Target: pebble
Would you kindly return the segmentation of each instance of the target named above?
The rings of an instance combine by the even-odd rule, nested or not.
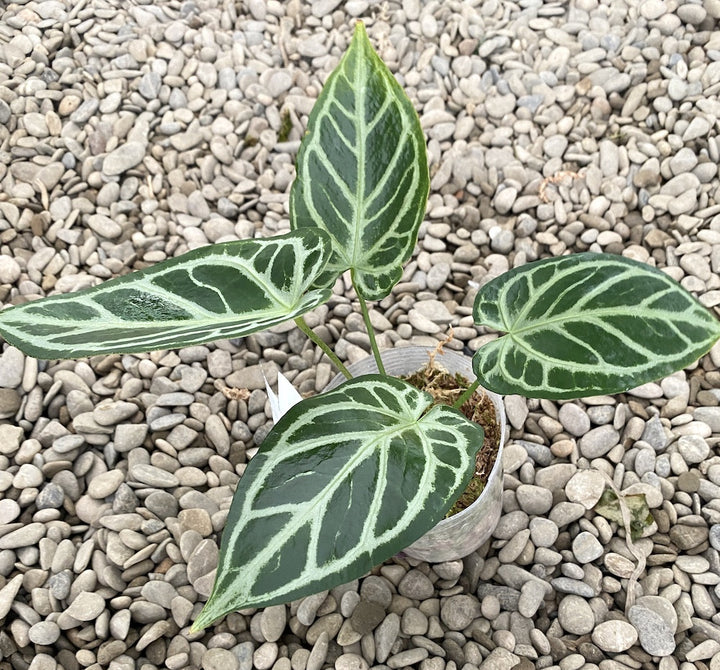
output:
[[[374,633],[375,651],[376,660],[383,664],[388,658],[399,633],[401,620],[399,616],[395,613],[389,613],[383,621],[377,628]]]
[[[0,618],[5,618],[9,612],[12,606],[16,596],[22,585],[23,577],[20,573],[10,579],[0,590]]]
[[[25,360],[25,356],[15,347],[9,346],[4,351],[0,357],[0,387],[7,388],[17,388],[22,382]]]
[[[110,176],[114,176],[119,175],[135,167],[141,163],[145,156],[146,152],[146,147],[144,143],[133,141],[124,144],[108,154],[103,161],[102,170],[105,175]]]
[[[540,517],[536,517],[531,520],[529,525],[530,533],[530,538],[536,547],[552,547],[557,539],[559,532],[557,525],[551,520]]]
[[[583,531],[576,536],[572,543],[572,551],[575,558],[580,564],[590,563],[603,555],[604,551],[603,547],[594,535],[587,531]]]
[[[284,605],[277,605],[266,608],[262,614],[261,623],[261,630],[265,639],[269,642],[275,642],[279,640],[285,628],[286,622],[286,609]]]
[[[434,587],[428,576],[418,570],[410,570],[403,578],[398,585],[398,592],[402,595],[412,599],[423,600],[430,598],[434,593]]]
[[[52,621],[41,621],[31,626],[28,632],[28,637],[33,643],[41,645],[52,645],[59,639],[61,632],[58,624]]]
[[[207,650],[202,657],[202,666],[203,670],[240,670],[240,663],[238,659],[230,650],[219,648],[213,648]],[[261,666],[255,666],[259,668]]]
[[[38,522],[34,522],[28,524],[21,528],[13,530],[6,534],[0,536],[0,550],[9,549],[15,549],[32,546],[38,543],[41,538],[45,536],[46,530],[44,524]]]
[[[0,500],[0,525],[7,525],[14,521],[21,513],[21,508],[15,500],[9,499]]]
[[[579,447],[582,454],[585,458],[590,459],[601,457],[608,453],[619,441],[619,434],[611,425],[605,425],[593,429],[583,435],[579,442]]]
[[[171,473],[165,471],[155,466],[144,464],[137,464],[131,468],[129,473],[134,479],[143,484],[150,486],[161,488],[172,488],[179,484],[178,479]]]
[[[535,515],[544,515],[552,508],[553,498],[550,490],[538,486],[523,484],[516,489],[515,493],[519,504],[522,510],[528,514]]]
[[[579,406],[573,403],[566,403],[561,406],[558,415],[558,419],[561,423],[564,429],[572,435],[578,437],[585,435],[590,429],[590,420],[586,412],[582,410]]]
[[[65,611],[65,614],[79,621],[91,621],[97,618],[105,609],[105,600],[101,595],[91,592],[80,592]]]
[[[598,624],[594,629],[592,633],[592,642],[603,651],[614,653],[619,653],[629,649],[638,641],[638,632],[630,623],[620,620],[610,620]]]
[[[595,595],[593,588],[584,582],[574,579],[566,577],[558,577],[551,580],[551,585],[558,591],[562,593],[577,595],[585,598],[589,598]]]
[[[7,256],[0,256],[0,284],[14,284],[21,275],[21,269],[19,264],[14,258]]]
[[[578,472],[572,476],[565,486],[565,492],[569,501],[583,505],[587,509],[592,509],[598,502],[605,488],[605,480],[601,473],[594,470],[584,470]]]
[[[645,596],[638,599],[634,605],[629,609],[628,618],[637,631],[641,647],[648,653],[654,656],[670,656],[676,650],[675,637],[678,622],[678,618],[674,608],[666,599],[658,596]]]
[[[92,497],[98,499],[103,499],[113,494],[118,488],[125,478],[125,473],[119,470],[112,470],[101,474],[91,480],[88,486],[88,494]]]
[[[458,595],[448,598],[443,604],[440,611],[441,621],[451,630],[462,630],[468,627],[472,621],[480,616],[480,604],[477,599],[467,595]]]
[[[575,635],[584,635],[592,632],[595,625],[595,619],[593,611],[586,599],[576,595],[569,594],[564,596],[560,602],[558,609],[558,621],[564,630]]]
[[[704,438],[698,435],[684,435],[679,438],[677,445],[679,452],[687,464],[692,465],[702,463],[708,456],[710,452],[710,448]]]

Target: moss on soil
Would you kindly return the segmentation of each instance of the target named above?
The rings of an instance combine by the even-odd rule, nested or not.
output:
[[[476,455],[476,466],[475,473],[464,492],[447,513],[446,518],[458,513],[474,502],[482,492],[495,462],[500,445],[501,427],[497,421],[495,406],[489,396],[481,391],[477,391],[464,403],[461,410],[466,417],[482,427],[485,435],[483,443]],[[460,374],[451,374],[435,363],[434,355],[425,367],[404,379],[417,388],[426,391],[432,395],[436,404],[452,405],[469,386],[469,381]]]

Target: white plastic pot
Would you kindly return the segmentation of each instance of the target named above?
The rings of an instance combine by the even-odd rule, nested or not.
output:
[[[506,419],[502,397],[490,391],[485,391],[495,405],[498,422],[501,428],[501,438],[496,460],[483,491],[477,500],[464,510],[440,522],[402,552],[409,557],[430,562],[442,562],[459,559],[471,553],[479,547],[490,537],[500,518],[502,506],[502,455],[506,430]],[[411,346],[382,351],[381,356],[387,375],[400,377],[414,373],[426,365],[434,348]],[[444,354],[436,356],[435,363],[453,374],[459,373],[470,381],[475,380],[471,358],[458,353],[446,350]],[[374,357],[371,356],[347,367],[354,377],[378,372]],[[344,375],[337,375],[325,390],[335,388],[345,380]]]

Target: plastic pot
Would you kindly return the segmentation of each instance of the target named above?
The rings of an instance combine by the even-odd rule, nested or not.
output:
[[[471,553],[479,547],[490,537],[500,518],[502,507],[502,455],[506,430],[506,419],[502,397],[490,391],[485,391],[495,405],[497,419],[501,429],[501,439],[496,460],[484,489],[478,499],[467,508],[449,518],[443,520],[403,551],[409,557],[430,562],[442,562],[459,559]],[[411,346],[381,351],[381,357],[387,374],[396,377],[412,374],[426,365],[434,348]],[[459,373],[470,381],[475,380],[470,357],[447,350],[441,355],[436,355],[435,363],[452,374]],[[371,356],[347,367],[354,377],[378,372],[375,359]],[[343,375],[337,375],[328,386],[327,391],[346,381]]]

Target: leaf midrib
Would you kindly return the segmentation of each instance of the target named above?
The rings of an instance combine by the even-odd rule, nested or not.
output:
[[[505,327],[504,332],[509,335],[520,335],[529,331],[540,330],[554,324],[565,321],[586,321],[595,320],[604,316],[626,316],[626,312],[616,306],[611,308],[593,308],[593,317],[584,316],[580,314],[561,315],[554,317],[548,318],[520,328],[508,327],[509,323],[504,309],[501,310],[502,321]],[[651,309],[652,310],[639,311],[635,316],[639,318],[644,318],[648,317],[657,318],[667,321],[670,315],[680,315],[676,312],[670,312]],[[521,317],[519,316],[514,320],[513,325],[519,321]],[[718,325],[718,333],[720,336],[720,322]]]
[[[353,85],[357,96],[356,105],[355,126],[357,150],[356,183],[356,202],[354,228],[353,254],[351,268],[357,268],[360,255],[359,251],[361,239],[361,226],[364,227],[365,219],[365,203],[364,199],[365,183],[365,151],[366,131],[365,122],[366,88],[364,82],[367,60],[361,54],[357,54]]]

